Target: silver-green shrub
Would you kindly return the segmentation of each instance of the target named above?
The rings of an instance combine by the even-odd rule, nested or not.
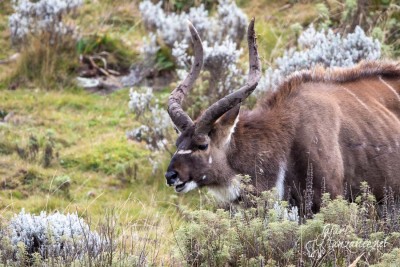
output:
[[[25,41],[28,35],[46,33],[51,35],[51,40],[55,41],[65,35],[73,35],[75,32],[75,27],[71,25],[67,25],[63,20],[63,17],[67,14],[73,11],[78,7],[83,4],[83,0],[46,0],[34,1],[32,2],[28,0],[12,0],[12,4],[15,12],[9,17],[9,25],[11,33],[12,43],[17,44]]]
[[[209,96],[217,93],[217,95],[226,94],[243,82],[242,77],[244,73],[238,66],[238,60],[242,53],[242,49],[237,49],[245,34],[247,25],[247,18],[243,11],[237,7],[235,2],[230,0],[219,0],[217,10],[215,16],[210,16],[202,3],[199,7],[191,7],[188,13],[168,13],[163,10],[161,1],[155,4],[148,0],[144,0],[139,6],[145,26],[151,31],[148,39],[144,41],[143,52],[144,62],[153,62],[155,65],[155,56],[160,47],[160,43],[155,42],[154,34],[161,39],[161,44],[170,48],[176,64],[179,78],[183,78],[187,73],[192,61],[192,57],[187,54],[191,48],[190,34],[187,25],[187,21],[190,20],[196,28],[203,40],[204,52],[204,69],[208,71],[211,76],[207,79],[210,87],[207,92]]]
[[[202,3],[199,7],[191,7],[188,13],[176,13],[172,12],[168,13],[162,9],[162,0],[154,5],[150,0],[146,0],[141,2],[139,6],[145,26],[150,30],[155,31],[162,41],[170,47],[176,42],[189,41],[190,34],[187,28],[187,21],[190,20],[196,28],[203,40],[207,40],[212,44],[219,43],[228,38],[237,43],[243,39],[247,25],[247,18],[244,12],[238,7],[234,1],[228,0],[218,0],[217,14],[212,18]]]
[[[157,150],[164,149],[167,142],[168,129],[171,127],[170,119],[167,112],[160,108],[157,101],[154,96],[152,88],[131,88],[130,95],[129,108],[135,115],[137,120],[143,124],[127,133],[127,138],[138,141],[145,141],[149,150]]]
[[[19,214],[15,215],[10,221],[4,233],[9,238],[15,260],[19,257],[18,253],[22,244],[25,252],[29,254],[38,253],[43,258],[51,257],[56,258],[58,257],[71,259],[77,259],[88,254],[94,257],[102,252],[109,245],[95,232],[90,230],[89,225],[81,218],[76,214],[62,214],[58,212],[51,214],[46,214],[46,212],[42,212],[38,215],[33,215],[22,210]]]
[[[151,100],[154,96],[151,88],[145,88],[142,93],[132,88],[131,88],[130,92],[130,96],[129,107],[135,114],[140,115],[144,113],[148,108],[149,110]]]
[[[328,193],[322,196],[322,209],[312,218],[306,219],[304,214],[298,217],[301,221],[293,221],[282,215],[282,209],[286,209],[287,205],[284,201],[276,201],[276,191],[267,191],[258,196],[244,194],[241,206],[231,206],[229,210],[202,210],[186,213],[187,221],[176,232],[177,242],[175,249],[184,264],[200,266],[349,266],[356,261],[362,265],[379,264],[376,266],[397,266],[400,245],[399,234],[393,226],[393,221],[389,221],[384,217],[377,216],[378,205],[374,200],[372,194],[367,191],[361,194],[360,204],[350,203],[341,197],[331,200]],[[399,216],[395,220],[400,221]]]
[[[338,67],[350,67],[356,64],[362,60],[375,60],[380,58],[381,54],[381,46],[379,41],[365,35],[364,31],[360,27],[356,27],[355,31],[344,36],[339,33],[334,33],[331,29],[318,31],[312,26],[311,26],[300,35],[298,39],[298,49],[292,48],[286,51],[283,56],[276,59],[274,63],[275,67],[267,69],[257,89],[258,92],[269,90],[275,90],[282,81],[289,75],[294,72],[311,68],[317,65],[323,66],[327,68]]]
[[[400,249],[398,248],[395,249],[389,253],[385,254],[382,256],[382,260],[378,263],[374,265],[371,265],[371,267],[395,267],[400,266]]]

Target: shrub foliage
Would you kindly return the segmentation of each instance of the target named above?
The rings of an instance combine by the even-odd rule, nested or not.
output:
[[[365,32],[359,27],[355,28],[354,32],[342,36],[340,33],[335,33],[330,29],[317,31],[312,25],[308,29],[301,33],[297,41],[298,48],[291,48],[285,51],[283,56],[276,59],[274,63],[275,66],[267,69],[257,89],[258,92],[269,90],[275,90],[285,78],[294,72],[312,68],[318,65],[328,68],[339,67],[351,67],[363,60],[376,60],[380,58],[381,54],[381,45],[379,41],[370,37],[366,36]]]
[[[75,11],[83,2],[80,0],[66,0],[60,1],[44,0],[32,2],[28,0],[12,0],[14,13],[9,16],[9,26],[13,45],[20,50],[21,54],[16,67],[12,74],[8,79],[9,87],[14,88],[24,84],[32,84],[51,89],[58,86],[64,86],[72,84],[70,75],[76,67],[78,63],[78,57],[75,46],[76,42],[77,32],[75,25],[66,23],[65,17]]]
[[[323,194],[323,205],[320,212],[311,218],[283,216],[282,209],[287,210],[287,203],[283,201],[277,201],[273,191],[265,192],[258,196],[251,195],[246,198],[252,203],[241,203],[242,206],[234,206],[227,210],[203,210],[188,212],[187,216],[188,220],[177,232],[176,255],[189,266],[340,266],[348,266],[355,262],[367,265],[372,264],[382,266],[383,262],[396,262],[400,244],[399,239],[400,234],[395,226],[399,224],[398,206],[391,212],[378,216],[379,211],[383,206],[378,205],[365,183],[362,192],[356,203],[350,203],[341,197],[331,200],[328,194]],[[390,205],[386,203],[382,208],[388,209]],[[388,192],[387,199],[392,198]]]

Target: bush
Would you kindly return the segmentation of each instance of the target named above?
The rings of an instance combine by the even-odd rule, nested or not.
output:
[[[177,253],[181,253],[186,263],[191,266],[224,266],[229,260],[229,213],[222,210],[219,210],[214,213],[206,210],[191,212],[190,216],[192,223],[182,227],[177,231],[178,246]]]
[[[31,34],[38,36],[45,34],[50,36],[48,40],[52,43],[58,43],[62,42],[62,39],[75,34],[75,27],[68,25],[63,21],[63,17],[67,14],[75,11],[78,6],[82,5],[83,1],[81,0],[63,0],[59,1],[43,0],[32,2],[28,0],[12,0],[13,6],[15,13],[9,17],[9,23],[11,34],[11,38],[14,45],[20,45],[26,43]]]
[[[54,184],[55,190],[54,188],[53,192],[57,192],[59,191],[63,193],[67,196],[69,196],[69,192],[71,184],[71,178],[67,175],[61,175],[55,177],[53,182]]]
[[[399,57],[400,40],[400,33],[398,29],[400,25],[400,18],[399,7],[396,1],[380,0],[369,2],[353,0],[347,0],[343,2],[331,3],[326,2],[317,4],[318,12],[320,14],[318,23],[321,27],[326,28],[330,27],[338,30],[343,33],[354,31],[357,26],[361,27],[367,33],[380,41],[382,45],[382,51],[386,57]]]
[[[203,210],[186,213],[187,221],[177,231],[177,242],[175,246],[178,255],[185,264],[199,266],[223,266],[227,265],[254,266],[348,266],[355,262],[363,264],[378,264],[383,267],[385,263],[395,264],[400,244],[396,239],[400,235],[395,229],[385,230],[385,217],[377,217],[378,206],[364,183],[359,205],[350,203],[340,197],[331,201],[326,194],[323,199],[323,206],[320,212],[310,219],[296,217],[289,221],[289,217],[281,216],[283,209],[288,212],[286,203],[275,200],[276,192],[272,191],[265,192],[258,196],[244,194],[245,201],[250,201],[252,205],[242,202],[240,206],[231,206],[229,210]],[[393,214],[398,214],[397,207]],[[400,220],[397,215],[396,222]]]
[[[39,254],[41,258],[45,259],[51,257],[55,258],[59,257],[70,260],[80,258],[87,254],[95,256],[101,253],[109,245],[95,232],[90,231],[90,227],[76,214],[69,214],[65,215],[57,212],[49,215],[42,211],[39,215],[33,215],[22,210],[19,214],[14,216],[9,223],[8,227],[4,231],[6,236],[10,242],[12,258],[15,260],[22,257],[31,257],[35,253]]]
[[[395,267],[400,265],[400,249],[396,248],[398,249],[395,249],[389,253],[385,254],[382,256],[382,260],[377,264],[375,265],[371,265],[371,267]]]
[[[353,33],[350,33],[346,36],[342,36],[338,33],[334,33],[331,29],[327,31],[323,30],[317,32],[312,25],[298,37],[298,49],[290,49],[285,52],[283,56],[275,60],[275,67],[267,69],[258,86],[255,92],[260,92],[268,90],[275,90],[284,79],[293,72],[311,68],[317,65],[323,66],[327,68],[336,67],[349,67],[354,65],[363,60],[375,60],[380,58],[381,52],[381,46],[378,40],[367,37],[361,28],[357,27]]]
[[[142,125],[127,133],[127,138],[141,142],[144,140],[150,150],[161,150],[166,148],[167,140],[169,136],[170,120],[168,113],[159,107],[158,102],[153,100],[154,98],[153,92],[151,88],[146,88],[135,90],[132,88],[130,91],[130,96],[129,107],[135,114],[137,119]]]
[[[243,50],[238,48],[245,34],[248,20],[242,10],[237,7],[234,1],[226,0],[219,0],[215,16],[210,16],[204,5],[190,8],[187,13],[168,13],[163,10],[161,1],[154,5],[151,1],[147,0],[140,3],[139,7],[142,14],[143,22],[147,29],[151,31],[148,40],[143,46],[142,53],[147,64],[159,70],[167,67],[172,69],[171,58],[165,57],[166,53],[158,53],[167,49],[172,50],[171,55],[179,78],[183,79],[189,69],[192,59],[190,55],[191,47],[190,36],[187,25],[187,19],[193,23],[203,40],[204,52],[204,68],[206,72],[202,74],[203,86],[193,91],[188,98],[187,104],[193,108],[188,112],[197,115],[201,109],[208,106],[222,96],[234,90],[243,83],[243,72],[239,65],[239,59],[242,54]],[[198,99],[202,95],[207,95],[210,97]],[[131,79],[136,82],[141,79]],[[160,60],[165,64],[159,64]]]
[[[52,45],[45,41],[50,36],[30,37],[31,41],[22,49],[21,54],[16,64],[11,71],[9,76],[4,79],[9,88],[17,88],[24,85],[32,88],[36,86],[47,90],[56,89],[63,89],[74,85],[72,75],[78,67],[79,63],[79,58],[75,48],[75,40],[64,40],[65,42]]]
[[[50,89],[59,86],[71,85],[70,73],[78,66],[78,56],[76,52],[76,40],[77,34],[76,27],[65,23],[65,16],[75,11],[83,2],[82,0],[64,0],[60,1],[42,0],[35,2],[31,2],[27,0],[13,0],[14,13],[9,18],[9,24],[12,43],[21,50],[21,55],[16,66],[13,74],[8,78],[10,87],[17,87],[22,84],[31,83]]]
[[[158,229],[158,225],[153,218],[146,218],[145,224],[141,221],[136,224],[126,224],[122,227],[117,222],[123,218],[125,223],[127,214],[121,210],[105,211],[97,227],[97,231],[92,230],[89,223],[87,223],[75,213],[65,215],[58,212],[47,214],[43,212],[39,215],[28,214],[23,211],[13,217],[9,222],[0,216],[0,266],[101,266],[157,266],[169,259],[163,258],[161,262],[158,255],[160,241],[157,234],[151,232]]]

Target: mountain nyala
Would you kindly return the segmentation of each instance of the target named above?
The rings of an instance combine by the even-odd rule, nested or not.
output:
[[[206,187],[219,200],[225,202],[237,202],[241,197],[240,175],[249,175],[256,192],[261,192],[275,187],[279,198],[289,200],[297,206],[301,205],[302,195],[306,187],[307,171],[312,164],[313,210],[318,210],[321,203],[321,195],[325,190],[332,198],[345,193],[351,201],[360,191],[361,182],[365,180],[378,200],[384,197],[385,188],[391,188],[395,194],[400,195],[400,63],[377,61],[363,62],[352,68],[336,68],[326,69],[319,67],[294,73],[286,78],[275,91],[258,100],[254,109],[250,110],[240,109],[241,103],[254,91],[261,77],[261,68],[256,42],[253,19],[248,26],[249,72],[246,84],[213,104],[194,121],[184,112],[182,105],[185,95],[189,94],[201,70],[203,62],[203,47],[196,29],[189,23],[194,49],[194,61],[189,74],[171,93],[168,103],[168,112],[176,128],[180,133],[176,143],[177,150],[171,160],[165,175],[168,185],[173,186],[176,192],[184,193],[200,187]]]

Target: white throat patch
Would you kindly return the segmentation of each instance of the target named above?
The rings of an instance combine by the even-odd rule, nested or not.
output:
[[[234,201],[238,199],[240,195],[240,182],[237,178],[233,178],[230,184],[231,185],[223,186],[213,186],[208,187],[208,192],[209,190],[210,194],[214,196],[217,201],[225,203],[229,203]]]

